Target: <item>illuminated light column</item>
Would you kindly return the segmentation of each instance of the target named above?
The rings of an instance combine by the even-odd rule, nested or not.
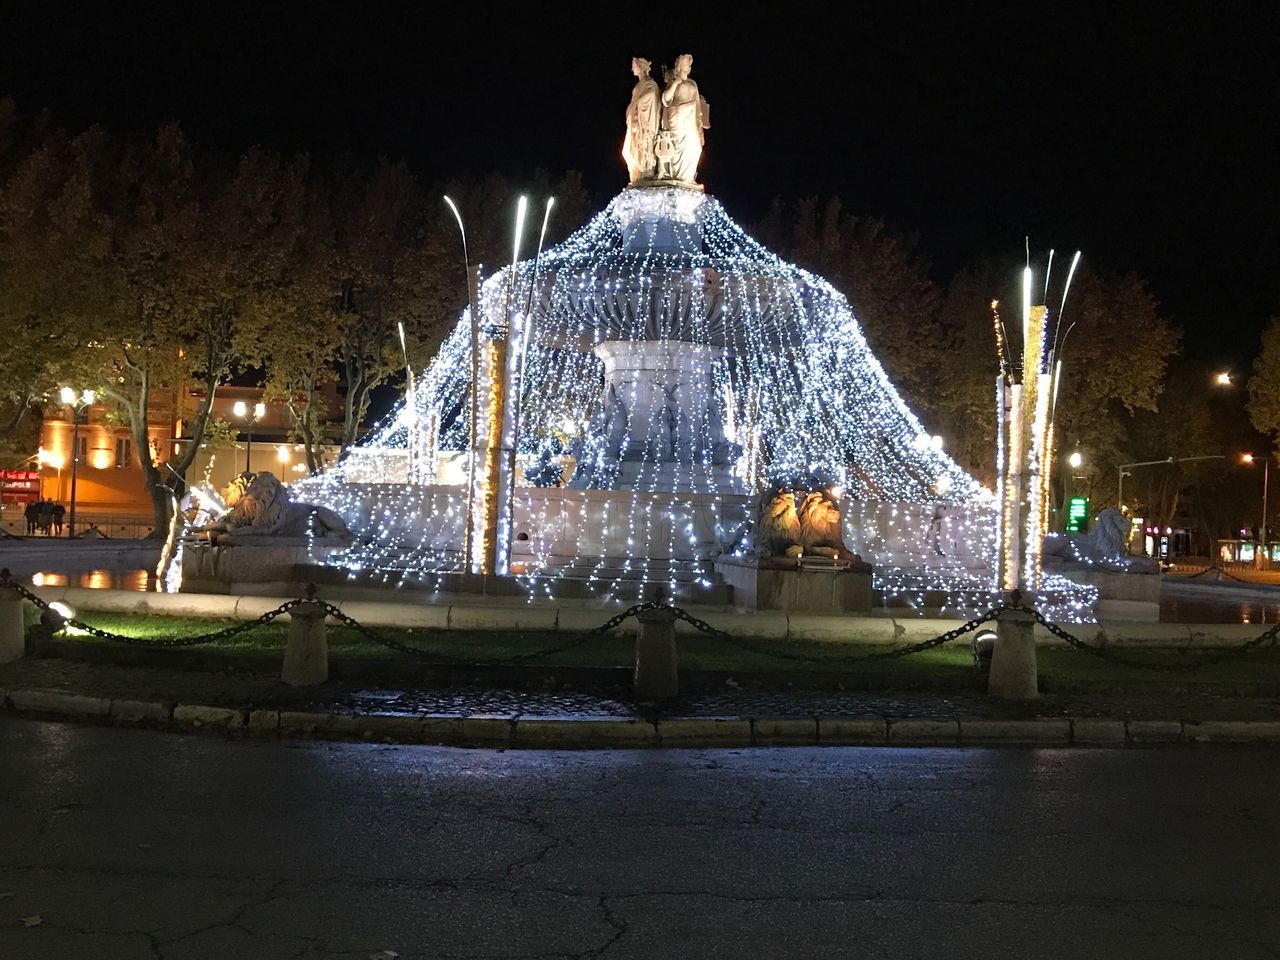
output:
[[[1019,585],[1022,551],[1022,503],[1024,451],[1023,410],[1023,384],[1001,382],[1000,398],[1001,433],[1004,440],[1005,455],[1002,462],[1001,481],[1000,585],[1003,590],[1016,589]]]
[[[508,484],[513,480],[508,469],[509,451],[506,445],[515,443],[513,423],[508,423],[507,398],[514,372],[509,361],[508,341],[512,332],[512,307],[518,276],[519,247],[527,208],[527,197],[521,196],[518,203],[511,268],[506,272],[502,311],[497,320],[489,324],[482,361],[487,395],[484,418],[485,424],[484,471],[480,481],[479,572],[488,575],[497,574],[504,563],[507,550],[501,543],[500,518]]]
[[[998,580],[1001,590],[1023,589],[1036,590],[1041,584],[1043,540],[1047,528],[1053,438],[1050,426],[1050,408],[1054,390],[1054,377],[1047,368],[1045,353],[1048,316],[1047,307],[1029,305],[1030,273],[1024,276],[1024,348],[1021,369],[1006,363],[997,383],[997,411],[999,419],[997,454],[997,495],[1000,507],[999,530]],[[998,349],[1004,347],[998,337]]]
[[[464,550],[464,570],[474,570],[476,559],[475,539],[477,486],[477,462],[480,451],[478,434],[480,377],[481,370],[479,317],[476,306],[480,272],[481,268],[478,264],[474,271],[469,269],[467,275],[469,302],[469,390],[467,443],[468,447]]]
[[[482,469],[479,478],[479,541],[478,562],[479,572],[491,575],[497,573],[498,520],[502,484],[500,475],[503,465],[503,426],[506,419],[506,400],[508,340],[506,328],[493,331],[489,339],[483,343],[481,362],[483,377],[482,383],[487,387],[484,406],[484,455]]]
[[[504,435],[510,439],[505,453],[505,466],[501,494],[501,514],[499,522],[499,547],[496,566],[499,572],[508,573],[514,533],[514,496],[520,425],[523,408],[522,400],[526,368],[534,322],[534,298],[537,292],[539,265],[554,198],[547,198],[537,250],[533,261],[531,281],[523,312],[511,326],[512,336],[519,345],[518,352],[512,351],[508,372],[509,386],[506,392],[510,396],[509,413],[504,419]],[[511,272],[513,292],[517,276],[516,270],[527,199],[521,196],[519,203]]]
[[[1031,590],[1039,589],[1042,551],[1042,527],[1044,506],[1043,479],[1047,472],[1046,447],[1051,377],[1043,370],[1047,321],[1047,308],[1042,305],[1029,308],[1023,362],[1022,422],[1026,477],[1025,494],[1027,513],[1023,538],[1023,585]]]

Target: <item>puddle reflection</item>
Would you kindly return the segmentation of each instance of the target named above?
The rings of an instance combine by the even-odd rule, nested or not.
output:
[[[155,590],[156,579],[153,572],[142,568],[123,570],[97,568],[92,570],[72,572],[38,571],[31,576],[31,583],[38,587],[61,587],[72,586],[93,589],[116,589],[142,592]]]

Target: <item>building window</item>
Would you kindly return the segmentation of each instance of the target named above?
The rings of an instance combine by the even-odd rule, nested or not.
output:
[[[75,438],[75,460],[78,462],[86,462],[88,458],[88,436],[80,435]]]
[[[117,437],[115,441],[115,464],[117,468],[122,469],[130,467],[132,458],[131,439],[127,437]]]

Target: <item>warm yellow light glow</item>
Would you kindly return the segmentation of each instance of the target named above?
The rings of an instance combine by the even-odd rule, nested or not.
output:
[[[261,419],[265,414],[266,408],[265,403],[259,402],[254,405],[254,415],[255,419]]]
[[[111,466],[111,456],[109,451],[104,449],[97,449],[92,451],[89,458],[91,466],[97,469],[105,469]]]
[[[82,396],[83,402],[87,405],[92,405],[96,399],[96,392],[90,389],[83,390]]]
[[[71,387],[63,386],[60,391],[60,398],[63,403],[69,405],[73,405],[76,401],[76,393]]]
[[[1230,386],[1232,383],[1230,371],[1221,371],[1216,374],[1215,379],[1215,384],[1222,386]]]
[[[1023,277],[1023,322],[1024,356],[1031,343],[1031,294],[1032,272],[1028,265],[1024,270]]]
[[[287,445],[282,444],[277,447],[277,458],[280,463],[288,463],[291,458],[291,453]]]
[[[479,495],[482,517],[479,559],[481,572],[493,574],[496,570],[498,503],[500,476],[501,433],[505,410],[505,378],[503,374],[506,364],[506,340],[490,340],[484,343],[482,361],[488,387],[485,408],[485,453]]]
[[[1080,452],[1076,451],[1071,454],[1068,459],[1069,464],[1073,469],[1077,469],[1083,464],[1083,458]]]
[[[1254,456],[1250,453],[1243,453],[1240,458],[1242,463],[1251,464],[1254,462]]]
[[[65,459],[61,454],[40,448],[37,455],[37,460],[40,465],[49,467],[56,470],[61,470],[65,464]]]
[[[247,410],[247,406],[244,401],[236,401],[233,406],[233,415],[239,418],[243,418],[246,414]]]

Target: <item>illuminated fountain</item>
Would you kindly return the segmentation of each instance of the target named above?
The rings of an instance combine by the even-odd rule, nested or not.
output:
[[[825,280],[779,258],[748,236],[692,178],[709,112],[681,59],[667,89],[659,91],[642,60],[628,120],[627,158],[633,182],[592,220],[562,243],[490,275],[475,293],[475,356],[471,313],[467,310],[404,402],[339,467],[302,483],[301,498],[330,506],[343,516],[360,541],[329,563],[353,580],[448,592],[471,590],[548,597],[634,598],[656,583],[682,601],[732,601],[716,560],[750,554],[756,496],[789,484],[839,500],[846,543],[873,566],[878,602],[956,615],[987,606],[996,592],[995,498],[947,456],[907,408],[869,347],[846,299]],[[1056,600],[1066,613],[1085,611],[1088,598],[1068,589]]]

